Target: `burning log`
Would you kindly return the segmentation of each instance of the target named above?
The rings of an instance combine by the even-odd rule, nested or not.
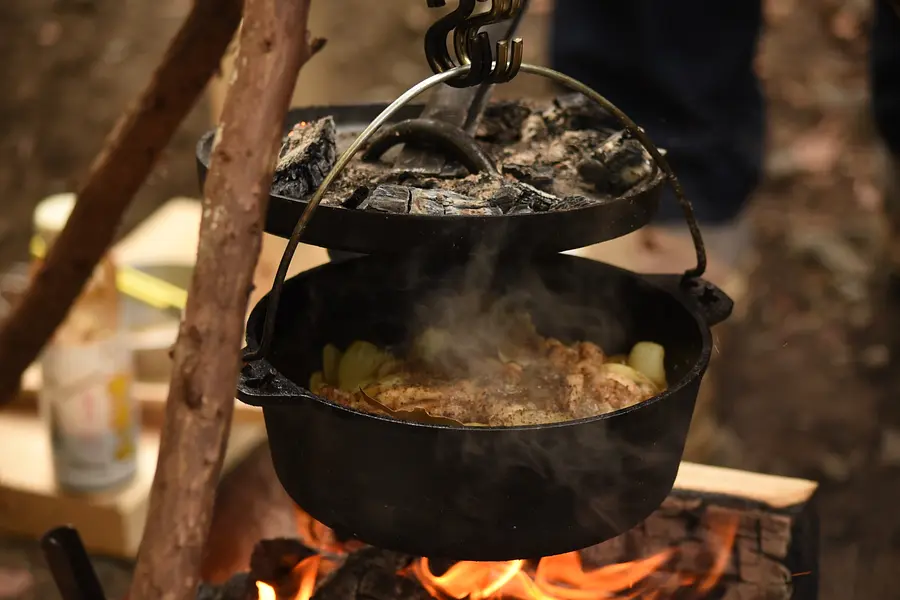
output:
[[[234,405],[234,384],[239,370],[241,340],[253,274],[261,244],[261,231],[285,116],[299,69],[314,53],[307,30],[310,0],[245,0],[236,77],[226,99],[220,129],[204,191],[204,208],[197,263],[179,336],[174,349],[174,368],[166,410],[166,419],[150,501],[147,524],[130,592],[130,600],[182,600],[195,597],[203,550],[211,518],[215,486],[219,478]]]
[[[203,583],[198,587],[197,600],[255,600],[258,598],[257,589],[253,577],[248,573],[241,573],[236,575],[222,585],[211,585]]]
[[[349,556],[343,566],[339,569],[318,588],[312,598],[318,600],[428,600],[432,597],[419,582],[402,574],[415,560],[410,556],[373,548],[366,548]]]

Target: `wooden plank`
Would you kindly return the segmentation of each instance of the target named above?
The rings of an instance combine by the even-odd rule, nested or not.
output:
[[[138,471],[134,480],[123,489],[94,496],[67,494],[60,491],[55,485],[48,431],[45,424],[35,415],[4,413],[0,415],[0,436],[7,451],[0,453],[0,529],[6,533],[35,538],[57,525],[70,524],[77,527],[91,553],[132,559],[136,554],[144,527],[151,484],[155,470],[160,438],[160,431],[147,429],[142,433],[138,450]],[[264,426],[258,423],[237,423],[233,427],[225,458],[224,471],[230,472],[267,439]]]
[[[759,502],[776,509],[782,509],[808,502],[818,488],[818,483],[809,480],[750,472],[686,462],[682,462],[673,488],[677,490],[708,494],[724,495]]]

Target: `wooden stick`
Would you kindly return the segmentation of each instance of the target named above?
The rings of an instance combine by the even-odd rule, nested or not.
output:
[[[68,222],[21,301],[4,322],[0,334],[0,406],[15,397],[22,374],[34,360],[63,320],[102,256],[109,248],[123,214],[179,125],[203,92],[208,81],[218,68],[220,59],[240,22],[242,0],[195,0],[189,15],[170,45],[160,64],[140,98],[123,116],[113,129],[91,167],[86,181],[78,192],[78,201]]]
[[[130,594],[130,600],[193,600],[197,590],[199,571],[232,415],[246,308],[261,244],[261,234],[271,181],[282,134],[283,123],[299,70],[313,53],[307,29],[310,0],[246,0],[240,36],[236,75],[226,99],[205,187],[198,256],[181,330],[174,351],[174,368],[146,529]]]

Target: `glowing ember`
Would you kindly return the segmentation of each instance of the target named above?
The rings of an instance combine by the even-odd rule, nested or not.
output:
[[[298,588],[298,592],[289,600],[308,600],[312,597],[320,570],[322,560],[321,556],[315,555],[305,559],[296,565],[293,570],[293,581],[297,582]],[[257,581],[256,584],[259,600],[281,600],[273,587],[265,582]]]
[[[458,562],[440,576],[433,573],[427,558],[420,558],[398,575],[415,577],[432,596],[439,600],[582,600],[621,599],[662,600],[681,590],[691,590],[693,598],[702,598],[715,588],[728,566],[737,530],[737,518],[729,516],[710,521],[707,544],[711,558],[709,567],[702,573],[673,570],[673,564],[680,553],[677,548],[668,549],[643,559],[585,570],[580,553],[576,552],[543,558],[535,565],[525,560],[502,562]],[[259,600],[310,600],[320,577],[336,568],[341,557],[361,547],[359,542],[342,543],[331,530],[298,510],[298,523],[301,540],[309,547],[323,553],[304,560],[295,567],[293,581],[297,582],[298,592],[290,599],[280,598],[272,587],[258,581]]]

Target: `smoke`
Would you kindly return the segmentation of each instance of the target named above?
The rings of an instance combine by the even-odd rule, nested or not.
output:
[[[467,488],[454,495],[455,508],[462,514],[479,514],[489,506],[538,498],[541,491],[557,499],[556,510],[568,510],[580,527],[621,531],[634,525],[634,508],[664,497],[677,470],[691,416],[691,389],[663,400],[640,404],[622,414],[532,428],[473,430],[467,435],[442,438],[435,457],[440,464],[458,465],[461,472],[474,474]],[[565,257],[535,258],[502,256],[482,250],[441,276],[441,285],[416,303],[411,332],[430,326],[452,331],[452,363],[444,366],[477,373],[486,348],[501,348],[517,344],[527,332],[515,327],[517,311],[527,311],[540,334],[569,343],[584,340],[595,342],[610,354],[625,352],[635,341],[636,321],[651,316],[635,314],[634,293],[612,276],[602,286],[595,280],[578,279],[585,271],[572,266],[583,259]],[[425,272],[433,272],[428,260],[450,260],[447,256],[426,258],[413,268],[411,279],[420,280]],[[527,507],[509,507],[513,512],[527,514]],[[522,489],[523,482],[531,482],[533,489]]]

